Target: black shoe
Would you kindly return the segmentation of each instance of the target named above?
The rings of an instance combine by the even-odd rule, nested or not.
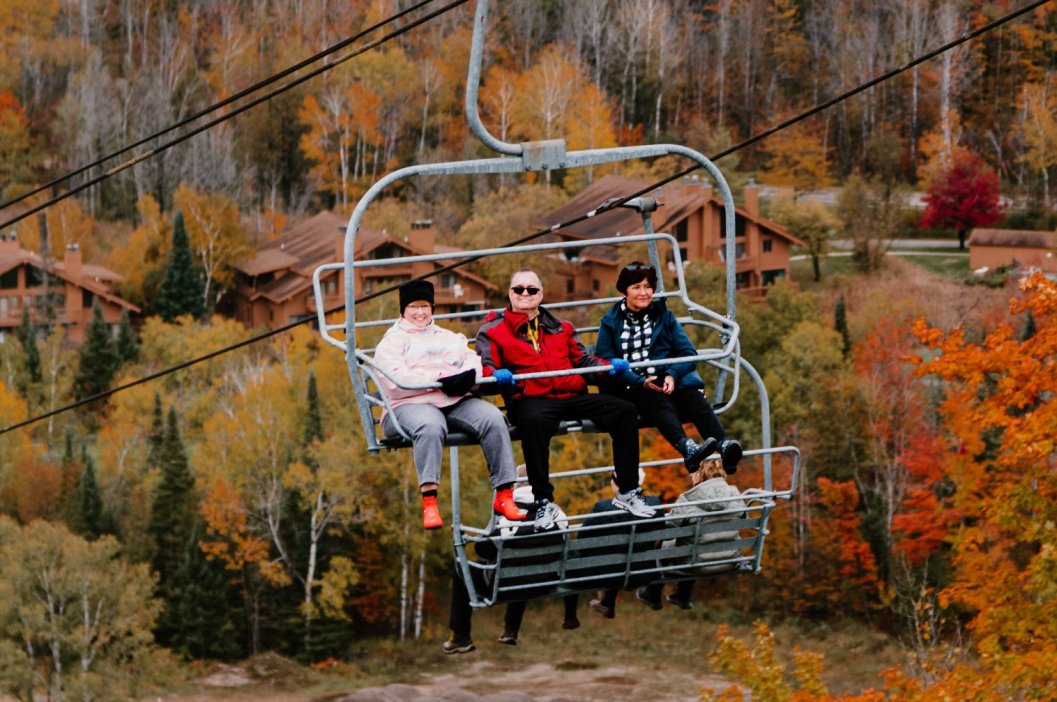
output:
[[[518,642],[517,634],[504,631],[504,633],[498,637],[497,641],[502,644],[513,646],[517,646]]]
[[[567,618],[563,620],[562,625],[562,630],[574,630],[580,628],[580,621],[576,616],[571,618]]]
[[[716,441],[713,437],[708,437],[699,444],[688,438],[684,439],[679,449],[684,457],[684,466],[687,472],[692,474],[697,471],[704,460],[716,450]]]
[[[458,654],[470,652],[475,650],[475,646],[469,637],[462,637],[452,634],[447,641],[442,644],[442,649],[445,654]]]
[[[738,441],[731,439],[725,439],[720,443],[719,450],[725,472],[729,475],[736,473],[738,464],[742,457],[743,453],[742,447]]]
[[[693,604],[689,601],[680,599],[676,593],[671,593],[666,596],[667,602],[678,607],[683,610],[689,610],[693,609]]]
[[[635,592],[636,599],[641,602],[647,605],[651,610],[658,611],[662,609],[662,605],[660,601],[651,600],[648,595],[647,587],[638,587]]]
[[[602,615],[604,618],[611,619],[615,619],[615,607],[607,606],[599,599],[593,599],[589,602],[589,606],[595,611]]]

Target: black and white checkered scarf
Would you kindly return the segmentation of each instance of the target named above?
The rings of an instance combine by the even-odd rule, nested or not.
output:
[[[637,314],[630,311],[626,306],[626,302],[621,302],[621,310],[624,321],[624,325],[620,335],[620,344],[623,357],[631,363],[649,360],[649,348],[652,337],[652,321],[647,311]],[[656,369],[651,367],[641,367],[631,369],[640,375],[648,376],[656,374]]]

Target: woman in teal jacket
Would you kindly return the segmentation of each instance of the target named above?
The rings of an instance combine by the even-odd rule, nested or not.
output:
[[[703,391],[704,383],[692,362],[632,368],[618,375],[603,390],[632,402],[646,421],[656,426],[665,439],[683,455],[687,472],[694,473],[706,456],[719,451],[727,474],[734,473],[743,453],[739,442],[727,437]],[[663,299],[653,300],[658,276],[651,266],[636,261],[621,269],[616,288],[625,298],[613,306],[601,321],[594,355],[604,358],[623,358],[631,363],[696,355],[697,351],[673,313],[667,307]],[[688,437],[682,426],[684,421],[692,423],[700,433],[702,440],[699,444]]]

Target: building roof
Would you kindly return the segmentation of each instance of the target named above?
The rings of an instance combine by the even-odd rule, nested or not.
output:
[[[972,230],[969,240],[970,246],[988,246],[1045,249],[1052,249],[1057,248],[1057,233],[1051,231],[996,229],[977,228]]]
[[[141,312],[140,308],[110,292],[106,285],[125,281],[122,276],[101,266],[90,264],[82,264],[81,276],[77,278],[70,276],[63,261],[51,261],[49,268],[50,272],[69,283],[87,290],[107,301],[136,313]],[[43,270],[46,266],[45,261],[38,254],[21,248],[0,252],[0,275],[22,264],[32,265]]]
[[[235,264],[235,268],[246,275],[255,276],[271,272],[279,273],[275,280],[260,286],[254,291],[242,291],[252,299],[263,297],[274,302],[282,302],[308,289],[315,269],[322,265],[340,260],[337,251],[338,236],[347,224],[347,220],[330,211],[323,211],[289,229],[276,239],[261,245],[254,255]],[[391,237],[385,233],[362,226],[357,232],[356,251],[359,258],[385,243],[392,243],[405,249],[412,255],[434,253],[415,249],[406,241]],[[479,283],[488,289],[496,289],[489,281],[463,270],[458,270],[455,274]],[[437,252],[452,252],[460,250],[446,246],[436,246]]]
[[[593,183],[572,198],[564,205],[543,216],[537,223],[542,228],[547,228],[580,216],[596,208],[609,199],[626,197],[642,190],[650,184],[646,181],[615,175],[607,175]],[[653,215],[655,231],[669,231],[674,225],[707,203],[721,209],[724,203],[712,194],[710,189],[675,185],[658,188],[644,196],[657,198],[662,205]],[[641,234],[643,230],[642,217],[636,210],[619,208],[560,229],[561,236],[582,239]],[[736,215],[756,221],[763,231],[788,240],[794,245],[803,246],[804,242],[794,236],[781,224],[753,214],[741,207],[735,207]]]
[[[329,211],[323,211],[289,229],[276,239],[262,244],[253,256],[236,263],[235,269],[252,276],[287,269],[296,269],[303,275],[309,275],[320,265],[334,261],[336,253],[336,237],[348,221]],[[367,230],[361,228],[361,233]]]

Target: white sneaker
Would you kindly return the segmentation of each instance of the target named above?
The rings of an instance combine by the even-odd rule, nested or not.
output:
[[[655,510],[651,506],[647,504],[643,497],[641,488],[637,488],[628,492],[618,493],[613,502],[614,507],[624,510],[637,517],[642,518],[649,518],[655,516]]]
[[[534,527],[535,531],[544,531],[554,528],[556,521],[561,517],[561,511],[556,504],[548,500],[541,500],[535,516]]]

